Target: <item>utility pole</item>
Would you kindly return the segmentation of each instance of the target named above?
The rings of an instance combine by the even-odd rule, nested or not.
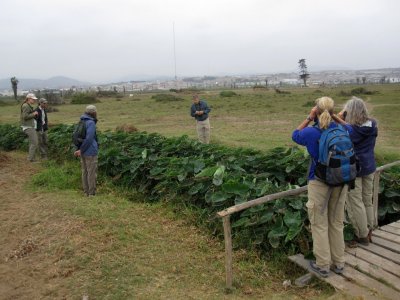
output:
[[[174,21],[173,23],[173,42],[174,58],[174,70],[175,78],[175,82],[177,82],[176,66],[176,54],[175,39],[175,30]]]

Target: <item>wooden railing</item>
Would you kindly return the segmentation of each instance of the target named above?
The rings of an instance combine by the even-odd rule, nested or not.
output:
[[[225,246],[225,259],[226,281],[226,289],[232,289],[233,277],[233,271],[232,267],[233,263],[232,237],[231,230],[230,215],[258,205],[264,204],[281,198],[298,195],[307,191],[308,189],[308,185],[302,187],[273,194],[268,195],[243,203],[229,207],[217,213],[218,217],[222,218],[223,223]],[[382,166],[377,168],[374,175],[373,190],[373,199],[375,222],[376,227],[378,224],[378,200],[380,175],[383,171],[395,165],[400,165],[400,160]]]

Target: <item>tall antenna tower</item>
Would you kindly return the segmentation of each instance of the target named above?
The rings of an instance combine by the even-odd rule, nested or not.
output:
[[[175,39],[175,30],[174,21],[173,24],[173,41],[174,57],[174,61],[175,81],[177,81],[176,66],[176,54]]]

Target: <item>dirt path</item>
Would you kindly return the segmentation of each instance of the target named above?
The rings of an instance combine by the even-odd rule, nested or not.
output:
[[[57,256],[49,257],[47,250],[54,241],[68,234],[58,224],[63,223],[75,227],[80,223],[62,215],[56,210],[51,214],[51,205],[44,205],[45,196],[35,192],[27,192],[23,186],[29,181],[29,177],[38,171],[40,166],[26,162],[25,156],[20,155],[12,156],[0,153],[0,200],[0,259],[0,299],[37,299],[48,296],[56,289],[61,296],[64,292],[60,283],[66,271],[59,268],[56,263]]]

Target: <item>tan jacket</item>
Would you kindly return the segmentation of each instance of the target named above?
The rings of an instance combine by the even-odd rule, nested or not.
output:
[[[35,128],[35,118],[34,111],[33,107],[28,104],[29,103],[23,103],[21,107],[21,126]]]

